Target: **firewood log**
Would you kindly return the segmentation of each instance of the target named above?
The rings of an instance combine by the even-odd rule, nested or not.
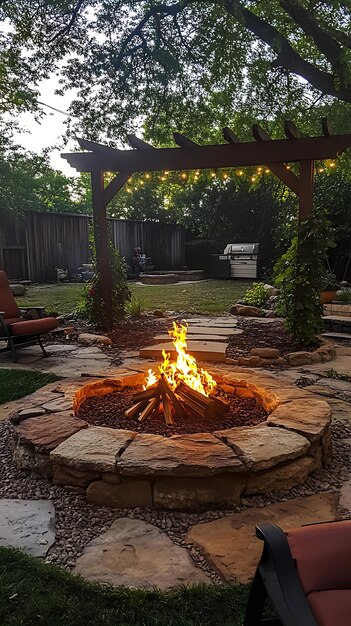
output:
[[[142,411],[146,406],[148,402],[149,401],[146,400],[138,402],[131,407],[127,409],[126,408],[125,415],[128,419],[133,417]]]
[[[160,401],[160,397],[158,396],[149,401],[147,405],[138,418],[138,422],[142,422],[152,415],[159,405]]]
[[[184,408],[169,385],[165,377],[161,373],[161,377],[159,383],[159,387],[161,391],[162,395],[166,394],[170,400],[174,408],[176,413],[180,418],[185,419],[186,417],[186,413]]]
[[[169,426],[173,425],[172,406],[170,401],[167,395],[166,394],[162,395],[162,401],[165,420],[166,424]]]
[[[137,392],[139,393],[134,394],[133,399],[136,403],[137,402],[144,400],[148,400],[160,394],[158,386],[158,382],[157,385],[154,385],[150,387],[143,391]]]

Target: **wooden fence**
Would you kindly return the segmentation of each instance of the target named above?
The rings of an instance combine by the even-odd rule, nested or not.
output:
[[[77,268],[90,260],[89,245],[89,217],[85,215],[36,212],[28,211],[22,221],[0,223],[0,268],[5,269],[10,279],[27,279],[38,283],[56,280],[56,268],[71,269]],[[145,253],[159,269],[177,269],[185,264],[185,230],[182,226],[152,222],[136,222],[124,220],[110,219],[110,225],[112,239],[116,248],[130,261],[133,247],[140,246]]]

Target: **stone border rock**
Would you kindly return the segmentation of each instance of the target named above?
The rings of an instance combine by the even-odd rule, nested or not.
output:
[[[143,381],[144,375],[139,373],[113,378],[93,380],[87,383],[85,379],[71,380],[51,384],[23,399],[21,409],[12,414],[10,418],[14,425],[14,446],[13,459],[17,467],[50,478],[54,482],[86,493],[87,500],[100,506],[119,507],[137,507],[182,510],[199,510],[209,508],[230,508],[240,503],[240,497],[251,494],[291,488],[304,482],[310,473],[329,462],[332,454],[330,433],[331,409],[326,401],[314,398],[310,393],[287,384],[275,377],[247,370],[233,371],[218,367],[212,373],[225,389],[244,397],[256,398],[270,414],[267,422],[254,427],[240,427],[209,433],[164,437],[127,430],[90,426],[75,416],[81,404],[87,397],[104,395],[124,386],[135,386]]]
[[[329,362],[337,357],[335,346],[330,342],[324,339],[320,338],[320,346],[315,350],[311,352],[303,351],[292,352],[281,357],[279,349],[267,347],[259,348],[253,348],[250,352],[250,357],[239,357],[238,359],[226,358],[226,364],[253,367],[259,367],[267,365],[289,367],[295,367],[322,362]]]

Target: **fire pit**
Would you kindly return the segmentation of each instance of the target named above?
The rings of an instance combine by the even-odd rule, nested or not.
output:
[[[143,384],[139,389],[122,386],[113,393],[107,395],[103,398],[99,397],[88,398],[77,410],[77,415],[92,425],[116,428],[131,428],[136,431],[163,435],[168,437],[177,434],[190,434],[200,432],[213,432],[222,428],[230,428],[236,426],[254,426],[267,419],[268,413],[258,401],[256,397],[243,397],[228,385],[217,383],[214,377],[204,369],[198,366],[194,357],[188,353],[186,340],[187,328],[185,323],[179,325],[174,321],[173,329],[169,331],[177,356],[173,362],[169,353],[163,352],[163,361],[156,370],[149,369]]]
[[[315,397],[307,391],[287,384],[284,379],[249,370],[222,366],[210,372],[199,366],[187,351],[186,328],[184,324],[173,328],[172,334],[177,356],[173,362],[164,351],[162,364],[146,373],[137,373],[92,381],[66,381],[39,391],[23,401],[23,410],[13,414],[15,444],[13,458],[17,466],[51,478],[54,483],[85,491],[88,501],[99,505],[114,507],[137,507],[194,510],[206,508],[229,508],[240,503],[241,496],[281,489],[288,489],[304,482],[310,473],[331,460],[330,422],[331,412],[328,403]]]

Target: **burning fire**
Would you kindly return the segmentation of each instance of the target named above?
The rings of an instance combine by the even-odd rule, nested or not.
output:
[[[173,328],[168,332],[172,339],[177,355],[176,361],[171,361],[171,355],[164,350],[162,351],[163,361],[158,367],[159,373],[163,374],[172,390],[174,391],[179,383],[182,381],[190,388],[206,396],[210,395],[217,385],[216,381],[212,377],[205,369],[198,368],[195,357],[187,352],[187,325],[185,321],[179,325],[173,321]],[[158,378],[152,369],[148,369],[144,390],[157,383]]]

